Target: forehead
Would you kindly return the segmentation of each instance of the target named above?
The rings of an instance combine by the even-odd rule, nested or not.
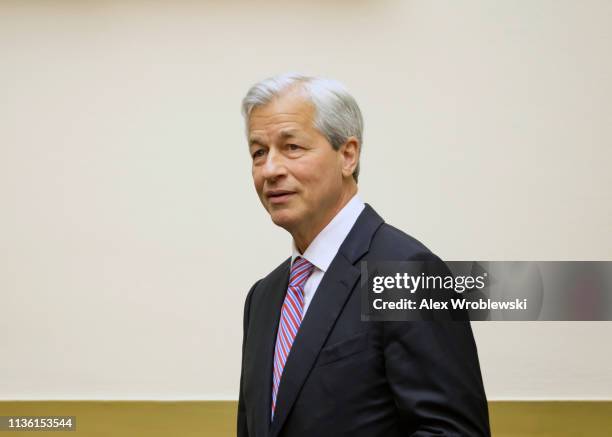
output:
[[[314,106],[303,94],[297,91],[292,91],[276,97],[267,104],[253,108],[249,118],[249,133],[263,133],[267,131],[274,131],[286,127],[291,127],[304,130],[308,130],[313,128],[313,124],[315,112]]]

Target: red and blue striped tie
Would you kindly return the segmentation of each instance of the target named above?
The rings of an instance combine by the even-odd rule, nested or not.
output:
[[[282,307],[274,354],[274,362],[272,388],[272,400],[271,417],[273,420],[279,385],[285,364],[303,317],[304,301],[304,296],[303,292],[305,284],[315,267],[310,262],[301,257],[297,257],[294,262],[291,271],[288,289]]]

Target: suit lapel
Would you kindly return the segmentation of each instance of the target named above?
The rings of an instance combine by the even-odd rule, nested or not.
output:
[[[383,221],[370,206],[366,205],[325,274],[315,294],[298,332],[286,362],[278,392],[276,409],[270,432],[270,437],[277,437],[300,391],[318,356],[320,350],[324,344],[354,287],[360,276],[360,269],[354,265],[368,250],[373,234]],[[278,326],[279,315],[274,318]],[[274,334],[271,356],[273,352],[275,336]],[[280,312],[282,301],[276,311]],[[270,375],[272,361],[270,356]],[[268,392],[271,396],[271,387]],[[268,376],[265,381],[272,377]]]
[[[260,324],[261,328],[258,332],[257,338],[256,353],[261,355],[261,364],[255,371],[254,385],[258,391],[256,399],[262,399],[257,404],[255,417],[256,423],[256,436],[268,436],[270,427],[272,374],[274,349],[282,305],[288,285],[290,260],[287,260],[275,275],[269,278],[268,282],[260,285],[266,290],[261,303]]]

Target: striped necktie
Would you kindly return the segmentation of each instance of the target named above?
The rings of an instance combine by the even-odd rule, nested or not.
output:
[[[281,310],[281,314],[276,341],[274,356],[274,363],[272,383],[272,396],[271,419],[273,419],[279,385],[285,364],[303,317],[304,301],[304,287],[314,268],[310,262],[301,257],[297,257],[294,262],[291,270],[289,284]]]

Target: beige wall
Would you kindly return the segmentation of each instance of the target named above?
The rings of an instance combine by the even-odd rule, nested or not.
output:
[[[0,326],[0,399],[235,399],[239,375],[242,305],[248,287],[289,254],[289,237],[270,223],[252,190],[238,102],[251,83],[270,74],[290,70],[326,75],[345,81],[360,102],[367,122],[360,192],[387,220],[418,238],[445,259],[534,260],[612,260],[611,148],[612,144],[612,3],[605,1],[431,1],[235,2],[6,1],[0,2]],[[487,392],[491,399],[612,399],[611,323],[475,323]]]

